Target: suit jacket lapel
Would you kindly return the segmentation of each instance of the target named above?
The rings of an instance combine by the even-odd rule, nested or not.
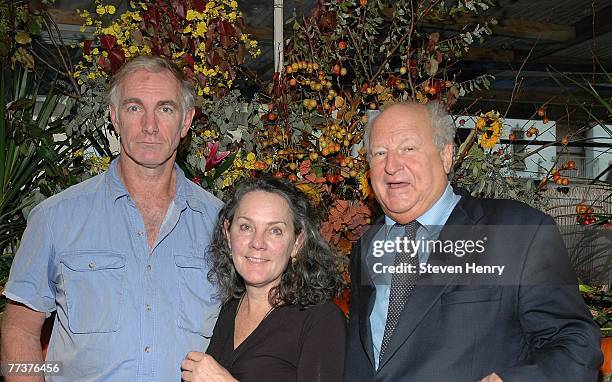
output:
[[[420,278],[415,289],[404,306],[393,335],[378,369],[380,371],[389,361],[403,344],[413,333],[419,324],[448,287],[453,284],[459,274],[448,275],[442,274],[430,274]],[[437,240],[455,240],[465,238],[466,232],[471,232],[471,227],[483,216],[482,208],[475,198],[468,196],[463,196],[451,214]],[[451,255],[441,255],[436,257],[435,265],[454,265],[463,264],[468,259],[467,255],[461,258]],[[431,254],[430,260],[435,255]]]

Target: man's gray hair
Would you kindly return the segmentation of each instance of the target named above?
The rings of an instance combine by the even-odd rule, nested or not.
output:
[[[393,105],[408,106],[424,106],[428,113],[431,128],[433,129],[433,135],[434,143],[441,152],[447,144],[454,145],[454,141],[456,130],[452,119],[439,102],[432,101],[425,104],[421,104],[416,102],[406,101]],[[372,128],[375,120],[380,113],[374,114],[376,115],[369,114],[368,122],[365,128],[364,133],[363,142],[369,158],[370,152],[370,140]]]
[[[108,90],[108,103],[117,109],[120,98],[120,86],[123,80],[129,75],[139,70],[143,70],[154,73],[159,73],[168,70],[179,83],[181,91],[180,97],[182,100],[182,114],[185,115],[187,111],[194,107],[195,103],[195,95],[194,88],[191,82],[177,66],[167,59],[156,56],[138,56],[126,63],[111,79]]]

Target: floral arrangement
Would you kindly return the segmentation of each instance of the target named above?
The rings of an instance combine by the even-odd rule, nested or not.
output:
[[[360,233],[372,221],[371,198],[365,149],[362,140],[369,112],[392,102],[411,99],[424,103],[430,100],[442,101],[449,110],[459,97],[473,90],[488,87],[491,76],[460,80],[447,67],[477,40],[490,33],[493,20],[466,32],[444,38],[438,33],[425,34],[418,31],[415,25],[426,17],[444,18],[459,13],[471,13],[486,9],[491,5],[488,1],[462,3],[452,6],[423,2],[413,8],[411,1],[397,1],[392,8],[384,6],[381,1],[348,1],[319,2],[310,16],[300,23],[296,20],[293,24],[294,34],[285,47],[285,68],[274,76],[272,83],[262,85],[255,101],[244,103],[257,106],[241,112],[232,111],[226,104],[210,114],[208,128],[212,127],[221,136],[228,135],[223,126],[244,126],[232,133],[230,141],[221,143],[223,150],[233,151],[236,144],[246,149],[247,161],[239,153],[236,162],[221,178],[217,185],[222,190],[239,176],[245,176],[264,171],[292,181],[325,209],[327,219],[323,226],[323,234],[343,255],[347,255]],[[390,23],[391,29],[382,28],[384,18]],[[249,123],[227,123],[238,119]]]
[[[260,54],[257,43],[242,31],[243,23],[235,0],[206,1],[202,0],[179,0],[170,2],[162,0],[149,0],[136,3],[131,1],[129,11],[115,17],[116,8],[112,5],[104,5],[101,1],[97,1],[96,16],[86,11],[79,12],[84,21],[83,28],[90,26],[94,27],[95,40],[84,41],[82,45],[84,56],[74,75],[83,83],[101,76],[105,77],[116,72],[126,60],[137,55],[157,55],[173,59],[182,67],[189,78],[193,79],[199,96],[227,93],[236,77],[236,68],[244,62],[245,55],[249,53],[254,56]]]

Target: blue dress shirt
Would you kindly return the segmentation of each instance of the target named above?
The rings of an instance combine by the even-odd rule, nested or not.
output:
[[[391,277],[390,273],[373,273],[374,262],[380,262],[386,265],[394,264],[395,253],[384,253],[381,257],[373,256],[371,247],[366,258],[371,277],[375,285],[375,302],[370,317],[370,322],[375,363],[376,368],[378,368],[380,350],[386,322],[389,300]],[[454,194],[452,187],[448,184],[443,194],[429,210],[416,219],[421,225],[417,231],[416,240],[434,240],[438,238],[440,231],[460,199],[459,195]],[[404,228],[385,215],[385,224],[375,235],[373,240],[394,240],[398,237],[404,237]],[[418,251],[419,263],[427,263],[430,253],[423,251]]]
[[[53,377],[53,381],[180,381],[180,363],[189,350],[205,351],[220,305],[215,296],[216,290],[208,281],[205,254],[221,204],[219,200],[185,178],[183,172],[176,166],[176,195],[170,205],[156,241],[149,251],[145,226],[140,213],[117,173],[118,160],[114,160],[107,171],[46,200],[32,210],[28,219],[28,225],[15,258],[4,295],[39,312],[57,312],[46,360],[63,362],[62,376]]]

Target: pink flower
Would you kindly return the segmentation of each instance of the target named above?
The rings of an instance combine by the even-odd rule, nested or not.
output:
[[[206,147],[204,150],[204,155],[206,162],[205,167],[205,171],[208,171],[216,167],[221,161],[227,157],[231,153],[228,151],[218,152],[219,146],[219,141],[213,143],[209,142],[206,143]]]

